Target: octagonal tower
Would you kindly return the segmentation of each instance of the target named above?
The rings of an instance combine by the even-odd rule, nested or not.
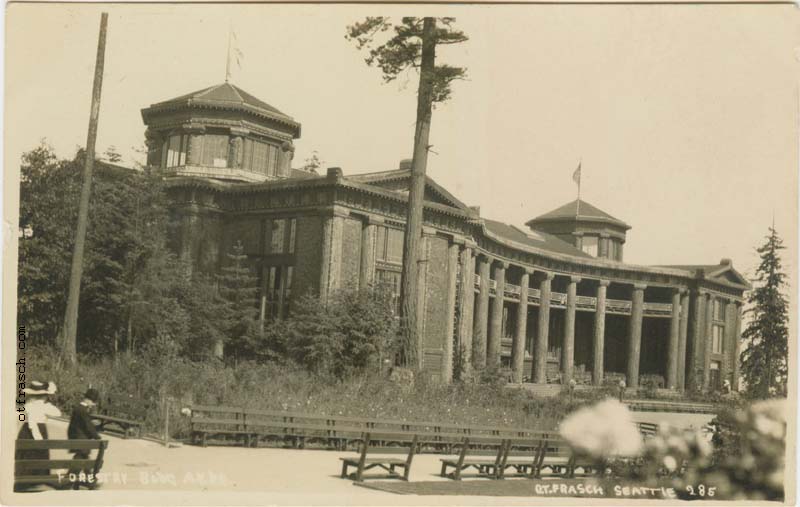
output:
[[[301,125],[289,116],[234,85],[226,82],[143,108],[141,114],[147,129],[148,165],[160,167],[166,176],[196,176],[230,181],[255,182],[289,177],[294,150],[293,140],[300,137]]]
[[[607,259],[615,261],[623,261],[623,246],[626,241],[626,234],[631,226],[586,202],[575,200],[547,213],[530,220],[526,224],[531,230],[544,232],[555,236],[571,244],[577,248],[594,257]]]

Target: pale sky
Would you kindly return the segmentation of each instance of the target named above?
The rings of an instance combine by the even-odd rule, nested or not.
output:
[[[346,26],[368,15],[452,15],[471,40],[438,52],[439,61],[468,66],[469,80],[455,83],[452,100],[434,110],[428,174],[468,205],[479,205],[483,216],[517,225],[576,198],[576,187],[570,176],[581,159],[583,168],[582,198],[632,226],[625,249],[626,262],[642,264],[712,264],[727,256],[743,274],[754,272],[755,252],[773,219],[791,249],[784,254],[787,265],[795,265],[797,220],[798,58],[800,54],[798,11],[794,6],[403,6],[233,5],[229,6],[115,5],[15,5],[7,9],[6,96],[6,185],[13,184],[20,155],[44,138],[66,157],[85,142],[100,10],[109,11],[108,41],[97,152],[113,145],[130,161],[142,159],[133,149],[144,145],[141,107],[223,82],[229,25],[234,27],[244,59],[232,82],[301,122],[303,135],[296,143],[295,167],[316,150],[327,166],[341,166],[346,174],[395,169],[400,159],[410,157],[413,138],[417,75],[384,85],[378,70],[364,65],[363,56],[344,36]]]

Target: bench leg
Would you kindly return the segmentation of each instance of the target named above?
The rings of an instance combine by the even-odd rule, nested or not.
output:
[[[341,478],[346,478],[347,476],[348,465],[347,462],[343,461],[342,465]]]

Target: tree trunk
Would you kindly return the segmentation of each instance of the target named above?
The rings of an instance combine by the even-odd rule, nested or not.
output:
[[[69,367],[75,367],[77,347],[76,337],[80,291],[84,254],[85,239],[88,219],[88,212],[97,133],[103,75],[108,13],[101,13],[101,19],[95,69],[91,107],[84,166],[82,188],[79,206],[78,219],[72,261],[67,304],[62,335],[62,356]]]
[[[419,318],[417,304],[418,276],[423,217],[423,202],[425,185],[433,94],[435,50],[435,18],[425,17],[423,24],[422,49],[416,123],[407,216],[404,240],[401,289],[400,296],[402,335],[404,340],[401,361],[406,367],[420,369],[422,353],[418,349],[417,323]]]

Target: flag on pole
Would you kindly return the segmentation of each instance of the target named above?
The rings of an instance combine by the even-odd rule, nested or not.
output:
[[[241,69],[241,63],[244,57],[243,52],[239,49],[237,37],[231,26],[229,30],[229,38],[227,59],[226,66],[226,76],[225,81],[229,82],[232,76],[231,62],[235,63],[237,69]]]

